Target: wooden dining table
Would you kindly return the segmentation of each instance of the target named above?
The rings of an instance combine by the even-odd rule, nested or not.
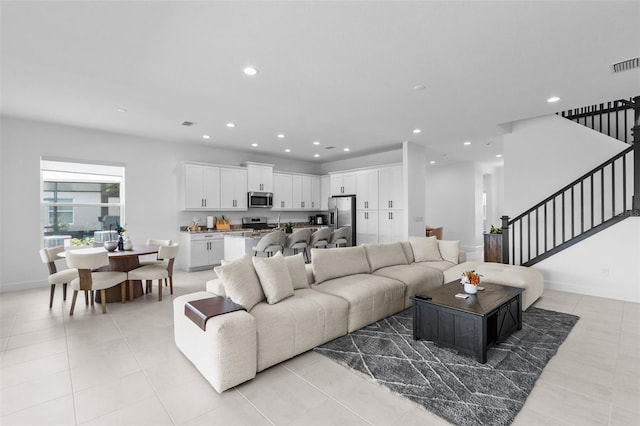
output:
[[[139,256],[154,254],[159,252],[159,246],[155,245],[135,245],[132,249],[123,251],[117,250],[109,252],[102,247],[86,248],[80,248],[76,251],[96,252],[105,250],[108,254],[109,260],[109,265],[99,269],[105,271],[114,271],[127,272],[137,268],[140,266]],[[120,285],[106,289],[106,303],[117,302],[122,302]],[[133,297],[136,298],[144,294],[142,282],[138,280],[133,281]],[[101,302],[100,292],[95,292],[95,301],[99,303]],[[131,300],[129,292],[129,286],[125,286],[127,300]],[[58,255],[64,258],[67,252],[62,252]]]

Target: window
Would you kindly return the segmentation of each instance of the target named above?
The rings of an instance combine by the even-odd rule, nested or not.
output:
[[[44,247],[50,247],[60,245],[92,245],[96,237],[120,224],[124,224],[124,167],[114,166],[46,160],[42,159],[41,164],[41,195],[43,234]]]

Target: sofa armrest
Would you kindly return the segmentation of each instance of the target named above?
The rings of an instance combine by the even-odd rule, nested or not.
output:
[[[226,297],[226,293],[222,280],[218,278],[214,279],[213,279],[206,282],[206,292],[211,293],[214,295],[219,296]]]
[[[184,313],[185,305],[188,301],[202,299],[214,296],[210,293],[204,292],[197,292],[174,298],[174,337],[176,345],[200,372],[219,393],[255,377],[257,368],[257,330],[255,318],[245,311],[237,311],[210,318],[207,322],[206,331],[201,329],[190,319]]]
[[[466,252],[462,251],[460,251],[458,257],[458,263],[463,263],[467,261],[467,257]]]

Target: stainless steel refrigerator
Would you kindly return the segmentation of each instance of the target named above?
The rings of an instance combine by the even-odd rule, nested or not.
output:
[[[328,225],[333,231],[343,227],[351,227],[350,240],[347,245],[355,246],[357,244],[356,237],[356,199],[355,195],[350,195],[348,196],[334,196],[329,198],[328,203]]]

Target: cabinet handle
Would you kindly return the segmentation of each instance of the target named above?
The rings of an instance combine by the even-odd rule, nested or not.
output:
[[[312,208],[316,207],[315,206],[315,202],[313,200],[312,202]]]
[[[393,208],[393,200],[390,200],[390,207]]]

